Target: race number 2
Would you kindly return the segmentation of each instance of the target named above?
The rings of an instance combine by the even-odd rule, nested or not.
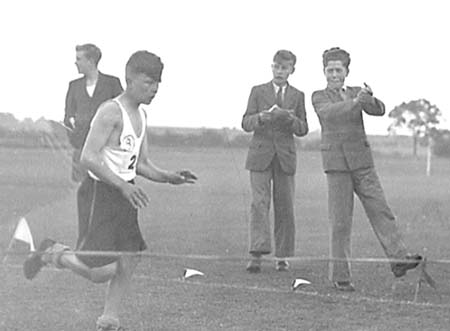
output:
[[[128,167],[129,170],[133,170],[135,167],[136,162],[137,158],[137,156],[136,155],[132,155],[130,159],[130,163]]]

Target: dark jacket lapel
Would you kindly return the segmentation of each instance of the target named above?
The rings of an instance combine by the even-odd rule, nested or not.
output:
[[[285,107],[290,104],[291,100],[294,98],[295,92],[293,87],[288,84],[286,88],[285,95],[284,94],[284,99],[283,103]]]
[[[95,99],[96,95],[103,89],[103,85],[105,84],[105,75],[103,75],[99,70],[97,82],[95,87],[94,92],[92,95],[92,99]]]
[[[270,81],[262,86],[264,98],[267,104],[271,106],[275,104],[276,100],[275,90],[274,89],[272,81]]]

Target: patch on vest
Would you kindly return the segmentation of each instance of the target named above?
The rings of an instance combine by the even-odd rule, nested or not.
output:
[[[135,140],[133,136],[132,135],[128,135],[124,137],[122,141],[122,148],[126,151],[132,151],[134,148],[135,144]]]

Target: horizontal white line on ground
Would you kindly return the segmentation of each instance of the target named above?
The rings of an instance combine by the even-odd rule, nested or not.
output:
[[[315,291],[296,290],[294,293],[307,296],[333,300],[345,300],[353,302],[366,302],[382,304],[395,304],[420,307],[425,308],[433,308],[450,309],[450,304],[438,304],[423,302],[418,302],[403,300],[397,300],[390,298],[375,298],[358,295],[356,291],[352,294],[339,294],[319,293]],[[169,282],[181,284],[187,284],[204,287],[217,288],[224,288],[231,289],[252,291],[272,293],[293,293],[292,289],[284,289],[267,287],[251,286],[231,284],[206,282],[195,281],[183,278],[180,274],[179,278],[172,279],[152,277],[142,274],[138,274],[133,277],[139,279],[143,279],[156,282]],[[64,272],[64,270],[53,268],[45,268],[45,272]],[[22,268],[22,265],[3,265],[15,269]]]

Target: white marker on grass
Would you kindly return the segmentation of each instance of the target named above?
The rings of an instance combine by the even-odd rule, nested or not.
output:
[[[292,291],[294,291],[301,287],[305,285],[307,285],[311,284],[311,282],[307,280],[299,278],[297,278],[292,282],[291,289],[292,287]]]
[[[194,269],[190,269],[186,268],[184,271],[182,278],[183,280],[194,276],[204,276],[204,273]]]

